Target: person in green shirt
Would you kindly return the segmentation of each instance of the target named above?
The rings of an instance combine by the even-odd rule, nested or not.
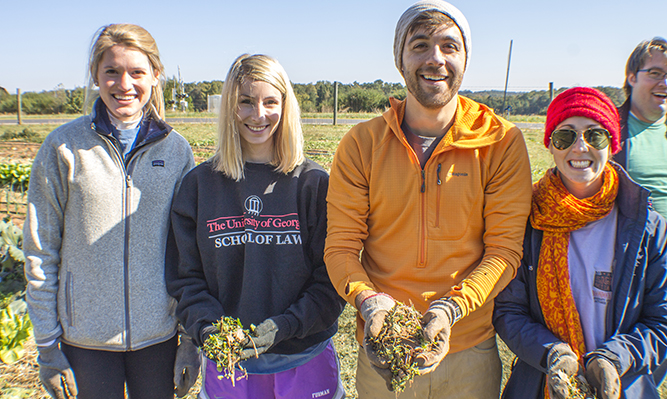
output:
[[[667,218],[667,45],[667,41],[659,36],[642,42],[634,49],[627,62],[624,89],[627,99],[618,111],[621,119],[621,130],[622,150],[614,156],[614,160],[621,164],[633,179],[650,190],[653,208]]]

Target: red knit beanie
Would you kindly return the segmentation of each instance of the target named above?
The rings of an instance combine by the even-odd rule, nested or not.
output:
[[[598,90],[592,88],[582,87],[574,87],[563,92],[554,98],[548,108],[545,126],[545,132],[544,143],[547,148],[549,147],[551,134],[561,122],[571,117],[578,116],[589,118],[595,120],[612,134],[611,144],[612,154],[616,154],[620,149],[620,131],[619,116],[615,105],[605,94]]]

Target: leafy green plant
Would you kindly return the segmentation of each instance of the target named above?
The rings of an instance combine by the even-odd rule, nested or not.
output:
[[[4,187],[8,187],[15,191],[25,192],[27,190],[29,182],[31,170],[31,165],[27,164],[21,164],[17,163],[5,164],[0,164],[0,186]]]
[[[18,131],[11,131],[0,134],[0,140],[20,140],[30,142],[34,141],[38,141],[40,135],[32,129],[27,127],[22,130]]]
[[[22,300],[18,300],[13,302],[8,306],[0,311],[0,360],[6,364],[10,364],[19,360],[24,355],[24,343],[32,335],[32,325],[27,310],[26,302]]]
[[[23,296],[23,292],[25,288],[24,268],[25,258],[22,248],[23,231],[9,219],[5,219],[0,222],[0,309],[7,307],[8,304]]]
[[[0,220],[0,272],[5,273],[11,273],[19,266],[23,265],[25,262],[25,256],[22,250],[23,233],[21,229],[8,219]]]

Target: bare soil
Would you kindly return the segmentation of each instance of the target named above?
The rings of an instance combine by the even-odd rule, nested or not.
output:
[[[0,141],[0,163],[15,163],[28,164],[32,162],[41,144],[39,143],[33,143],[9,141]]]
[[[39,370],[37,362],[37,352],[35,343],[32,337],[24,345],[26,351],[24,356],[15,363],[8,365],[0,362],[0,392],[0,398],[24,398],[45,399],[50,397],[39,382]]]

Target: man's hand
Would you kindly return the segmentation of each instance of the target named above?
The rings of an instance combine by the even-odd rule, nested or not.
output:
[[[377,337],[383,326],[385,318],[390,310],[395,306],[396,302],[391,296],[383,293],[371,293],[364,291],[359,296],[364,296],[359,302],[358,308],[361,315],[365,322],[364,333],[363,347],[372,367],[385,381],[389,390],[392,391],[391,384],[392,374],[389,368],[388,360],[380,357],[369,342],[369,338],[373,338]]]
[[[200,360],[198,351],[192,339],[183,333],[180,337],[180,342],[177,349],[176,357],[174,367],[174,377],[175,393],[178,398],[185,396],[196,381],[200,371]]]
[[[78,391],[73,371],[66,357],[59,347],[59,342],[56,342],[48,347],[38,348],[39,354],[37,361],[40,367],[39,372],[39,378],[47,392],[54,398],[59,399],[65,399],[74,398],[78,395]]]
[[[553,399],[568,399],[567,381],[563,378],[570,378],[581,374],[582,370],[576,355],[567,343],[561,342],[553,346],[549,351],[547,355],[547,381],[550,397]]]
[[[434,370],[446,356],[450,347],[449,341],[451,333],[451,329],[456,319],[457,307],[456,303],[451,300],[443,298],[432,302],[427,311],[422,318],[422,324],[424,327],[424,336],[427,341],[434,342],[434,348],[417,356],[417,363],[421,375],[426,374]]]
[[[585,376],[588,382],[597,392],[601,399],[618,399],[620,396],[620,378],[617,369],[610,361],[603,357],[599,356],[594,356],[587,361]]]

